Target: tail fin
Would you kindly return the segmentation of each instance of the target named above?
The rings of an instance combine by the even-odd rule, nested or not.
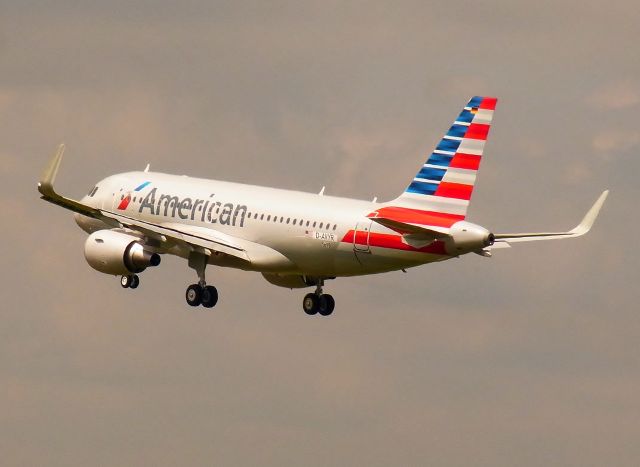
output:
[[[439,143],[403,194],[388,204],[394,206],[455,215],[464,220],[471,197],[477,173],[497,101],[497,98],[476,96],[469,101],[446,134]]]

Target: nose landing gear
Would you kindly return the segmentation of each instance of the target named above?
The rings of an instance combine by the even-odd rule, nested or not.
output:
[[[134,289],[138,287],[140,282],[139,277],[138,275],[134,274],[132,275],[125,275],[121,276],[120,282],[122,287],[125,288],[129,288]]]
[[[319,280],[315,293],[310,293],[305,296],[303,300],[303,310],[306,314],[311,315],[319,314],[323,316],[328,316],[333,313],[335,306],[335,301],[332,295],[327,294],[323,294],[322,289],[324,282],[323,280]]]

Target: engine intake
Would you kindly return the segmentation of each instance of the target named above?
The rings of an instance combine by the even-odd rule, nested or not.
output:
[[[138,237],[124,233],[111,230],[100,230],[90,235],[85,242],[84,254],[87,261],[90,266],[100,272],[115,275],[125,275],[144,271],[147,267],[159,265],[161,260],[160,255],[154,252],[147,250]]]

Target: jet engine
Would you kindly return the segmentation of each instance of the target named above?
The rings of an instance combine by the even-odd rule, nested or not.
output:
[[[124,233],[111,230],[100,230],[90,235],[85,242],[84,255],[90,266],[100,272],[115,275],[127,275],[144,271],[147,267],[160,265],[161,258],[157,253],[146,250],[138,237]]]
[[[449,254],[456,255],[472,251],[477,251],[494,244],[495,238],[494,234],[481,226],[464,221],[459,221],[452,225],[450,230],[450,234],[452,238],[446,241],[446,249]]]

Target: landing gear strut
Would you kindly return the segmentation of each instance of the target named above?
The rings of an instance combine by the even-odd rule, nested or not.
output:
[[[139,276],[135,274],[131,275],[125,275],[121,276],[120,282],[122,287],[125,288],[130,288],[134,289],[138,287],[139,283],[140,283]]]
[[[201,252],[192,252],[189,258],[189,266],[196,270],[200,281],[196,284],[189,285],[186,291],[185,297],[188,304],[195,307],[201,305],[207,308],[211,308],[215,306],[218,300],[218,294],[217,290],[214,286],[206,285],[205,276],[205,271],[209,256]]]
[[[315,292],[306,295],[303,300],[303,309],[306,314],[311,315],[319,314],[323,316],[327,316],[331,315],[335,307],[335,300],[330,294],[323,294],[322,289],[325,280],[319,279]]]

